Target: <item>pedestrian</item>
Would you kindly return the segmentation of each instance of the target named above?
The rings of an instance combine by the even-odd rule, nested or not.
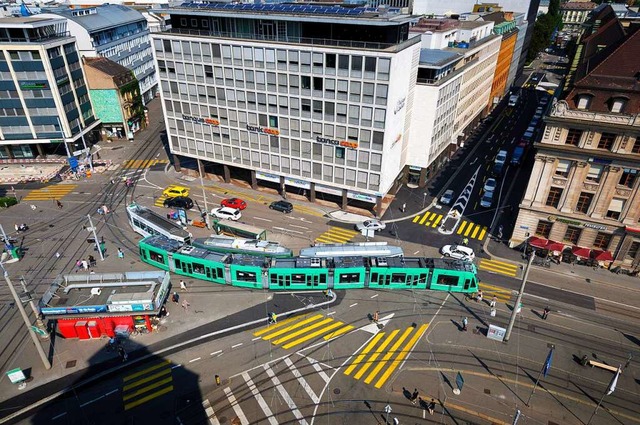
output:
[[[428,410],[431,415],[435,414],[434,413],[434,410],[436,405],[435,401],[432,397],[431,401],[428,406]]]
[[[546,306],[543,311],[542,318],[543,320],[547,320],[548,315],[550,311],[549,307],[547,306]]]
[[[483,298],[483,294],[482,290],[478,290],[476,298],[476,302],[481,302]]]
[[[58,200],[55,201],[58,208],[60,209],[64,208],[63,207],[62,203]]]
[[[124,257],[124,253],[121,248],[118,248],[117,251],[118,258],[123,259]]]
[[[411,400],[412,404],[414,404],[415,405],[417,401],[419,394],[419,390],[418,392],[417,388],[414,388],[414,392],[412,393]]]
[[[403,203],[401,207],[401,212],[403,212],[403,214],[406,210],[406,203]]]
[[[462,331],[467,331],[467,327],[468,321],[467,317],[463,317],[462,320]]]
[[[122,346],[118,346],[118,353],[121,358],[122,362],[124,362],[127,360],[128,356],[126,352]]]
[[[277,314],[274,312],[272,312],[271,315],[271,322],[275,324],[276,322],[277,324]]]
[[[333,297],[333,293],[331,289],[328,289],[327,292],[327,297]]]
[[[373,321],[374,323],[378,323],[379,317],[379,311],[376,311],[373,316]]]
[[[466,246],[468,245],[469,241],[469,239],[465,237],[462,242],[463,245]]]
[[[491,302],[490,303],[490,308],[495,309],[497,302],[497,296],[494,295],[492,298]]]
[[[163,305],[160,310],[159,315],[160,318],[165,317],[169,315],[169,313],[167,311],[165,306]]]
[[[395,416],[393,419],[393,424],[395,425],[399,425],[399,421]]]
[[[78,259],[76,262],[76,272],[82,268],[82,261]]]
[[[84,271],[88,271],[89,267],[87,260],[83,259],[81,262],[82,267]]]
[[[174,291],[172,295],[172,302],[173,302],[177,304],[178,304],[179,300],[179,295],[178,293]]]
[[[519,303],[516,309],[516,314],[517,314],[521,313],[523,305],[522,303]]]
[[[186,282],[185,284],[184,280],[180,280],[179,285],[180,285],[180,289],[183,291],[187,291]]]
[[[95,257],[92,256],[94,255],[89,255],[88,260],[89,258],[89,263],[90,267],[92,267],[96,266],[97,263]]]
[[[183,300],[182,305],[182,306],[186,312],[187,310],[188,312],[188,308],[190,305],[187,300]]]

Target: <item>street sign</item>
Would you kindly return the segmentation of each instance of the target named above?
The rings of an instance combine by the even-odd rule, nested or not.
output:
[[[41,336],[43,336],[47,335],[47,332],[45,330],[41,329],[36,326],[32,325],[31,328],[35,333]]]
[[[487,338],[495,340],[502,342],[506,333],[506,329],[504,328],[493,325],[490,325],[487,334]]]
[[[390,405],[386,405],[384,409],[385,413],[391,413],[392,409]]]
[[[7,372],[6,373],[12,383],[19,383],[25,380],[26,380],[26,378],[23,372],[20,368],[16,368]]]

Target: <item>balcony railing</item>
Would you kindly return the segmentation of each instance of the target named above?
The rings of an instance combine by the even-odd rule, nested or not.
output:
[[[631,115],[613,114],[609,114],[597,112],[593,112],[581,110],[569,109],[568,104],[562,100],[553,105],[550,115],[552,117],[559,117],[584,121],[596,122],[619,125],[640,127],[640,114]]]

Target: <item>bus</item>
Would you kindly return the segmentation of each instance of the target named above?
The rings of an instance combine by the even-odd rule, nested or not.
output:
[[[251,239],[266,240],[267,236],[267,230],[236,221],[226,220],[213,220],[213,228],[217,235],[223,234],[229,236]]]
[[[132,203],[126,209],[129,223],[135,232],[145,237],[156,235],[162,235],[168,238],[179,242],[183,244],[190,244],[192,236],[185,228],[145,207]]]

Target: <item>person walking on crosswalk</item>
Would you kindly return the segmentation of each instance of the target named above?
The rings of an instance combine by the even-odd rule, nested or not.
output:
[[[490,308],[493,309],[496,307],[497,301],[497,296],[494,295],[492,298],[491,302],[490,303]]]

